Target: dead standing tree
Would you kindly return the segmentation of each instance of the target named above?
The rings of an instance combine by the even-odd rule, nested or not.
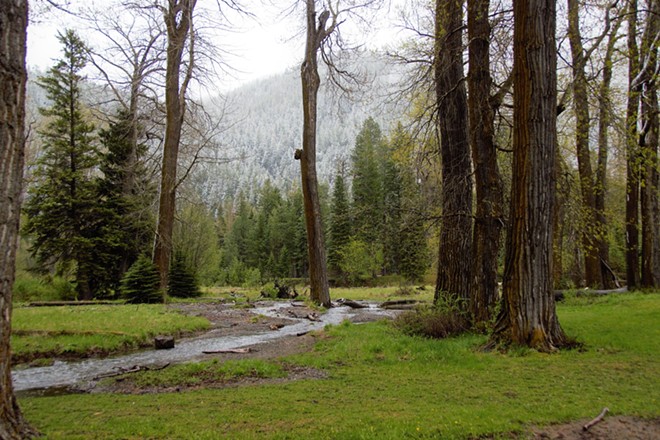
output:
[[[316,136],[318,91],[320,84],[320,77],[318,71],[318,54],[326,40],[335,29],[337,25],[337,13],[324,10],[317,19],[316,6],[315,0],[306,0],[306,20],[307,26],[305,56],[301,68],[303,108],[303,133],[302,150],[296,150],[296,159],[300,160],[304,208],[307,236],[311,298],[314,302],[326,306],[330,306],[330,300],[327,271],[327,266],[321,220],[321,215],[316,168]]]
[[[345,91],[348,91],[339,84],[341,77],[356,81],[356,77],[338,68],[333,59],[332,50],[333,43],[341,49],[342,41],[338,34],[339,16],[352,14],[356,10],[377,3],[375,0],[366,0],[362,2],[347,1],[343,8],[340,1],[322,3],[323,11],[317,16],[317,0],[305,0],[306,26],[306,39],[305,54],[301,69],[303,108],[303,132],[302,149],[296,150],[295,159],[300,160],[302,185],[307,236],[311,298],[314,302],[326,306],[331,306],[328,283],[327,264],[322,227],[316,167],[316,138],[318,93],[320,82],[318,59],[320,55],[333,82]]]
[[[24,131],[25,117],[25,96],[27,77],[25,60],[28,13],[28,0],[0,0],[0,85],[0,165],[0,438],[9,440],[27,438],[36,434],[24,419],[13,392],[11,373],[10,339],[11,331],[12,293],[15,271],[15,261],[17,248],[25,143]]]

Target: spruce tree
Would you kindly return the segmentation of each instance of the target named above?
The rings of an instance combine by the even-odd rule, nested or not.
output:
[[[168,294],[173,297],[188,298],[197,297],[201,295],[196,279],[191,269],[186,265],[184,256],[178,251],[174,256],[172,264],[170,268],[168,280]]]
[[[161,303],[163,298],[159,288],[160,282],[159,274],[156,267],[149,257],[141,255],[125,274],[121,282],[120,292],[122,297],[129,303]]]
[[[354,231],[356,238],[370,244],[377,244],[381,236],[382,218],[383,209],[381,164],[384,142],[379,125],[371,117],[364,121],[362,128],[357,136],[354,150],[352,155],[353,175],[352,189],[353,199],[353,209]]]
[[[103,214],[98,208],[94,181],[92,175],[100,160],[93,139],[94,126],[86,120],[81,100],[82,70],[87,62],[87,50],[82,40],[71,29],[57,35],[63,47],[64,56],[37,82],[45,90],[51,106],[39,110],[48,120],[47,126],[39,133],[43,143],[43,150],[34,176],[36,181],[30,189],[25,208],[27,220],[23,231],[32,236],[31,251],[44,269],[54,266],[61,272],[74,271],[78,296],[82,299],[92,299],[95,290],[101,290],[108,256],[101,251],[97,251],[99,240],[103,240],[99,225]]]
[[[426,209],[423,198],[420,194],[420,189],[415,177],[414,170],[409,167],[401,167],[401,216],[397,234],[398,242],[398,272],[410,282],[421,282],[430,266],[430,254],[428,244],[426,223],[424,217]]]
[[[106,129],[99,132],[100,139],[105,151],[101,156],[100,170],[104,174],[99,179],[97,185],[99,207],[104,210],[103,229],[106,239],[101,243],[110,257],[107,272],[116,285],[127,270],[152,240],[154,219],[149,207],[155,195],[153,184],[149,182],[142,157],[146,151],[146,146],[140,143],[136,145],[133,136],[135,122],[127,111],[119,111]]]
[[[334,184],[331,204],[330,221],[330,228],[328,248],[329,269],[336,272],[341,271],[340,264],[342,249],[350,242],[351,236],[351,226],[350,203],[348,197],[346,185],[343,174],[343,169],[336,175]]]
[[[382,238],[384,262],[384,268],[387,273],[398,273],[401,256],[401,245],[399,233],[401,226],[402,193],[401,172],[400,166],[395,161],[392,154],[397,145],[395,144],[387,150],[388,155],[384,159],[382,163],[383,214],[382,215]]]

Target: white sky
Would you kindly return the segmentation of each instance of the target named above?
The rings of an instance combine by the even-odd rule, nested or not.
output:
[[[304,48],[304,35],[296,36],[301,28],[300,15],[284,16],[273,6],[267,7],[261,5],[253,7],[254,19],[242,19],[237,23],[232,23],[236,29],[231,32],[223,32],[218,38],[218,46],[229,52],[225,61],[231,68],[231,72],[222,74],[213,85],[223,90],[227,90],[256,79],[283,72],[290,67],[298,65],[302,57]],[[68,27],[77,28],[71,17],[63,13],[38,14],[36,22],[32,22],[28,28],[28,48],[27,57],[28,65],[44,70],[52,66],[54,60],[61,57],[60,46],[55,36],[58,32]],[[378,22],[380,29],[371,28],[367,43],[370,48],[380,48],[399,38],[399,34],[394,24],[396,20],[396,7],[380,15]],[[81,33],[82,38],[93,46],[92,36]],[[83,3],[79,0],[73,0],[71,4]],[[206,0],[199,0],[198,8]],[[348,22],[342,28],[347,28]]]

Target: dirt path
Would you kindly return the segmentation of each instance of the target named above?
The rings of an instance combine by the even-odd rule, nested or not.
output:
[[[604,420],[591,428],[585,432],[582,427],[590,420],[583,420],[565,424],[560,424],[539,428],[533,428],[530,434],[516,437],[513,438],[523,439],[530,438],[537,439],[560,440],[656,440],[660,439],[660,418],[652,419],[642,419],[633,417],[621,416],[606,416]]]

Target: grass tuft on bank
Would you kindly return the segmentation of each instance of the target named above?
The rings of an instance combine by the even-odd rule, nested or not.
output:
[[[327,328],[313,351],[287,358],[286,362],[326,370],[328,379],[149,395],[77,395],[20,399],[22,407],[31,422],[51,439],[122,438],[151,438],[158,439],[275,438],[389,439],[414,438],[465,439],[523,431],[529,426],[593,418],[606,405],[612,414],[654,418],[660,417],[660,326],[660,294],[622,294],[599,298],[570,298],[558,306],[560,321],[567,333],[583,342],[584,349],[547,354],[521,349],[506,353],[478,351],[487,337],[469,334],[440,340],[408,336],[387,322],[354,325],[347,323]]]

